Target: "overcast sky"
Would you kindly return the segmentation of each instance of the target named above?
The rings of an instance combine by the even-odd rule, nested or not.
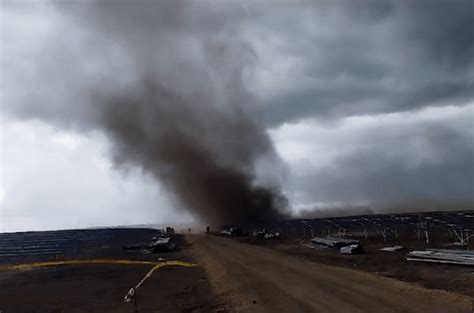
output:
[[[0,231],[65,228],[148,223],[189,222],[194,217],[174,202],[156,179],[137,167],[117,167],[111,156],[114,143],[88,116],[93,104],[83,91],[97,85],[104,89],[127,87],[135,78],[137,59],[153,56],[170,77],[180,76],[181,65],[200,69],[204,53],[196,47],[193,37],[214,39],[234,52],[236,41],[246,49],[245,70],[240,71],[244,85],[282,161],[277,171],[282,187],[294,210],[362,205],[378,207],[423,201],[443,203],[448,210],[461,203],[474,204],[474,1],[262,1],[200,2],[176,1],[181,5],[169,7],[182,11],[163,14],[153,1],[125,1],[127,10],[117,9],[112,1],[98,1],[105,6],[99,24],[87,6],[97,1],[1,1],[0,227]],[[126,24],[151,17],[164,22],[149,24],[144,30]],[[174,37],[175,29],[162,31],[170,25],[166,18],[179,20],[179,40]],[[160,48],[154,47],[153,33],[160,33]],[[125,22],[117,25],[114,19],[121,14]],[[126,32],[133,41],[119,41]],[[238,56],[226,52],[225,57],[242,58],[240,49]],[[173,56],[177,46],[182,51],[179,58]],[[134,44],[141,45],[140,55],[134,51]]]

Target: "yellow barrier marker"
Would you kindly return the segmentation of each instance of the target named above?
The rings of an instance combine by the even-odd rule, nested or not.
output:
[[[42,267],[69,265],[94,264],[130,265],[154,265],[133,289],[132,287],[123,299],[128,303],[134,298],[135,310],[137,313],[137,304],[135,296],[137,290],[153,273],[153,272],[162,267],[170,266],[194,267],[198,264],[180,261],[171,261],[157,262],[151,261],[129,260],[98,259],[84,259],[82,260],[70,260],[54,261],[38,262],[21,264],[2,266],[1,265],[0,270],[27,270]]]
[[[183,266],[187,267],[196,266],[195,264],[185,262],[177,261],[172,261],[158,262],[152,261],[130,260],[124,260],[102,259],[80,259],[78,260],[68,260],[54,261],[38,262],[21,264],[9,265],[0,267],[0,269],[15,270],[24,270],[42,267],[70,265],[93,264],[130,265],[153,265],[161,267],[164,266]]]
[[[130,303],[133,299],[134,300],[135,308],[135,312],[137,312],[137,305],[136,298],[135,296],[138,289],[148,278],[150,278],[154,271],[162,267],[167,266],[174,266],[193,267],[198,265],[196,264],[179,261],[167,261],[158,264],[153,267],[140,281],[135,287],[131,288],[127,294],[125,295],[124,300],[126,303]]]
[[[142,279],[135,287],[135,290],[139,288],[145,281],[147,279],[152,275],[154,271],[162,267],[167,266],[175,266],[192,267],[197,266],[196,264],[179,261],[167,261],[158,264],[151,269]]]

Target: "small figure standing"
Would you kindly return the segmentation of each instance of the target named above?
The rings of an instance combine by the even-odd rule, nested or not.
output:
[[[206,234],[209,234],[210,232],[210,228],[208,225],[206,228]]]
[[[191,232],[191,228],[188,228],[188,232],[190,235]]]

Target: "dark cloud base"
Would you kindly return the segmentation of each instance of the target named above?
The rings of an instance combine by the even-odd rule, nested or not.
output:
[[[261,163],[276,171],[281,164],[266,129],[303,120],[314,120],[332,127],[345,117],[395,112],[414,112],[429,107],[461,106],[474,100],[474,2],[467,0],[443,1],[386,1],[243,4],[239,2],[222,4],[191,1],[104,2],[52,2],[53,19],[58,23],[47,32],[37,29],[42,39],[38,45],[16,51],[11,46],[31,40],[22,36],[22,27],[2,27],[2,38],[10,38],[6,55],[2,57],[2,78],[6,77],[2,95],[2,111],[21,119],[40,119],[62,128],[86,132],[98,130],[106,134],[113,143],[112,155],[118,167],[132,164],[155,176],[178,201],[179,206],[189,209],[199,218],[218,222],[258,220],[283,217],[285,204],[279,182],[269,179],[275,173],[262,173]],[[311,194],[315,202],[347,202],[362,199],[377,203],[397,203],[406,199],[429,199],[441,202],[462,199],[472,200],[474,169],[472,124],[455,130],[440,125],[424,126],[412,133],[400,132],[393,141],[387,140],[385,151],[360,148],[333,158],[334,168],[295,177],[297,192]],[[437,162],[423,161],[415,166],[393,156],[410,138],[429,143],[430,150],[420,153],[435,156]],[[21,17],[23,13],[35,15],[39,20],[46,19],[33,7],[2,2],[2,7]],[[364,139],[369,143],[397,130],[382,127]],[[283,83],[270,75],[257,75],[264,71],[283,73]],[[259,55],[259,39],[270,46],[266,55]],[[262,94],[253,88],[260,85],[271,86]],[[267,77],[264,85],[256,77]],[[263,69],[264,61],[271,65]]]

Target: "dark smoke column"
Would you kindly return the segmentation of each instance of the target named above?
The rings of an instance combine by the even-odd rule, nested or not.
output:
[[[255,163],[261,158],[270,162],[274,156],[274,150],[266,132],[253,118],[242,111],[226,113],[210,108],[207,104],[184,99],[159,85],[159,81],[147,81],[122,95],[110,95],[104,100],[103,128],[114,143],[114,155],[118,164],[130,162],[153,174],[175,196],[177,201],[200,219],[213,223],[233,223],[256,222],[280,218],[286,206],[286,199],[275,185],[271,186],[258,185],[255,173]]]
[[[58,127],[71,128],[77,131],[100,131],[110,139],[113,159],[117,166],[135,166],[150,174],[165,187],[180,208],[188,210],[198,219],[211,223],[238,223],[279,218],[286,205],[286,200],[280,192],[274,173],[264,172],[262,168],[281,168],[279,159],[258,114],[256,99],[246,90],[245,77],[252,77],[255,55],[252,48],[243,37],[241,29],[246,13],[240,3],[164,0],[113,1],[96,0],[92,1],[51,1],[43,9],[54,10],[53,16],[65,27],[54,30],[53,35],[42,37],[42,46],[31,55],[36,55],[31,73],[39,73],[31,88],[31,96],[9,108],[16,115],[26,119],[41,119]]]
[[[105,0],[80,6],[81,10],[71,11],[76,7],[65,5],[65,11],[77,18],[80,24],[89,27],[92,35],[112,42],[132,65],[129,73],[110,73],[108,87],[103,89],[97,84],[90,92],[92,98],[90,110],[96,125],[112,140],[114,159],[118,165],[132,164],[140,167],[161,182],[179,204],[201,220],[213,223],[241,223],[279,218],[286,207],[286,201],[277,184],[257,175],[257,163],[275,163],[275,170],[279,161],[271,141],[257,114],[255,99],[245,88],[244,76],[250,73],[254,56],[252,50],[245,41],[235,36],[233,23],[242,12],[242,7],[229,5],[204,7],[198,2],[168,1],[138,1],[135,6],[128,3],[107,4]],[[113,81],[125,74],[127,83],[119,87]]]

